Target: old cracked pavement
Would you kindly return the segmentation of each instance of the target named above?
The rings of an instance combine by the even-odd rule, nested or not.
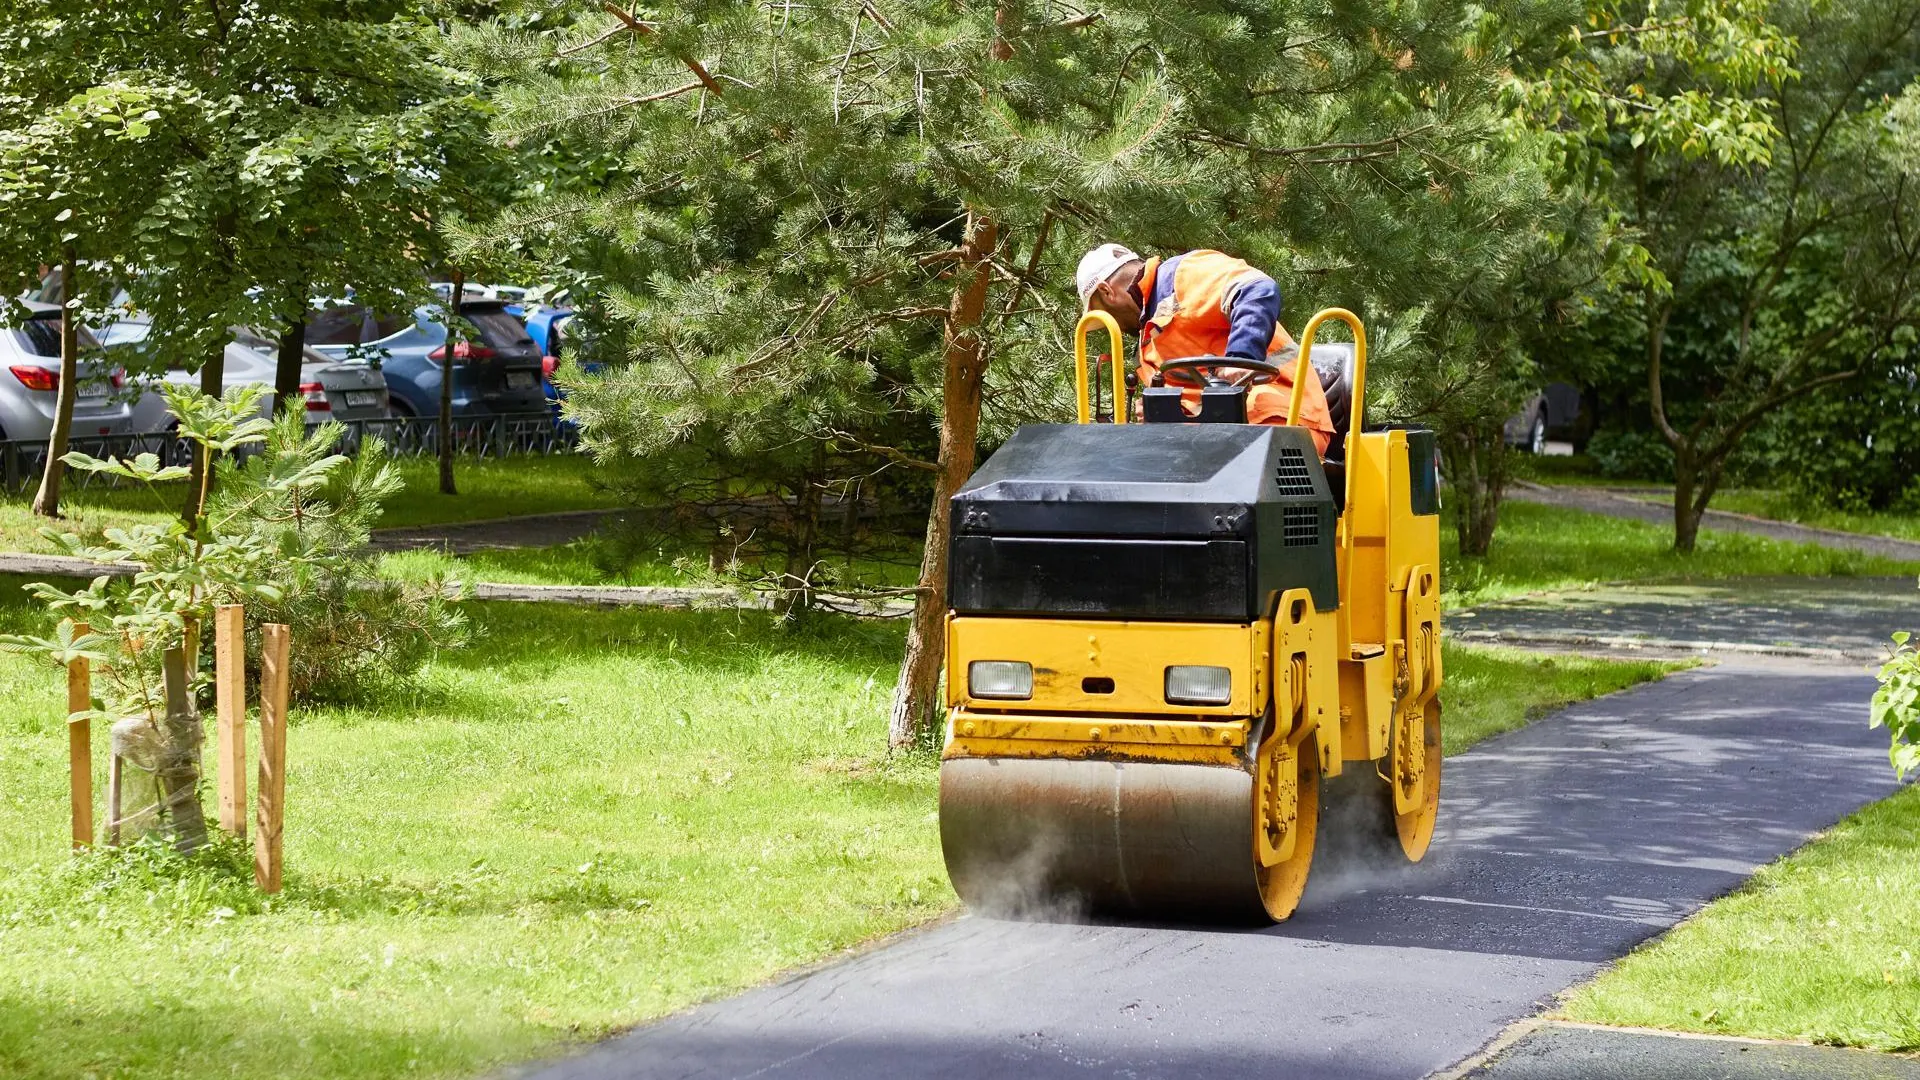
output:
[[[1377,878],[1316,871],[1304,906],[1292,921],[1272,929],[1020,923],[965,917],[905,936],[885,948],[659,1021],[535,1073],[544,1080],[622,1080],[626,1078],[1158,1078],[1291,1077],[1416,1079],[1460,1062],[1553,995],[1737,885],[1753,871],[1860,806],[1895,790],[1882,735],[1864,724],[1873,681],[1858,669],[1746,660],[1693,670],[1558,714],[1447,760],[1440,830],[1427,862]]]

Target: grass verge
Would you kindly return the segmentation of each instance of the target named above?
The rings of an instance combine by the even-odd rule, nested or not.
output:
[[[1572,995],[1562,1010],[1574,1020],[1700,1032],[1793,1039],[1890,1051],[1920,1051],[1920,930],[1915,923],[1915,897],[1920,895],[1920,788],[1909,788],[1850,817],[1821,838],[1756,874],[1744,887],[1630,956]]]
[[[1443,657],[1443,750],[1449,757],[1486,738],[1521,727],[1558,708],[1621,690],[1695,665],[1691,662],[1621,661],[1575,656],[1551,656],[1511,649],[1446,645]]]
[[[353,706],[298,711],[290,738],[286,892],[269,902],[252,893],[244,850],[228,849],[183,869],[157,853],[69,858],[65,852],[65,729],[57,672],[0,654],[0,693],[17,704],[0,723],[0,1075],[11,1077],[460,1077],[559,1051],[937,915],[955,904],[938,856],[935,762],[882,754],[887,697],[902,641],[900,626],[831,618],[797,630],[756,615],[474,604],[480,644],[434,662],[421,689]],[[1571,661],[1448,646],[1450,752],[1556,705],[1659,675],[1662,665]],[[0,631],[38,624],[12,579],[0,586]]]
[[[459,495],[443,496],[438,489],[437,463],[430,459],[404,459],[396,462],[406,488],[388,501],[379,528],[410,527],[575,510],[608,508],[618,505],[618,499],[596,481],[592,461],[580,455],[558,454],[549,456],[530,455],[496,459],[461,459],[455,468]],[[172,520],[186,496],[183,484],[166,484],[152,491],[142,486],[69,488],[62,500],[63,520],[51,521],[31,514],[32,489],[20,496],[0,499],[0,550],[45,553],[60,550],[38,534],[47,526],[97,539],[106,528]]]
[[[1737,533],[1702,529],[1695,552],[1684,555],[1673,551],[1671,529],[1643,522],[1601,516],[1565,508],[1509,501],[1500,506],[1500,523],[1488,557],[1461,558],[1450,515],[1442,526],[1443,586],[1451,606],[1464,606],[1539,590],[1576,588],[1611,581],[1678,581],[1743,577],[1905,575],[1920,573],[1920,564]]]

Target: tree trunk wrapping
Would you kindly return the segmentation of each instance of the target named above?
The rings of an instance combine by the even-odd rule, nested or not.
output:
[[[938,706],[939,683],[944,661],[944,628],[950,529],[948,502],[973,471],[986,355],[978,329],[991,278],[990,258],[998,243],[998,223],[977,215],[970,218],[968,234],[962,248],[961,266],[946,318],[943,393],[938,463],[915,602],[902,669],[893,699],[889,723],[889,744],[895,748],[912,744],[922,737]]]

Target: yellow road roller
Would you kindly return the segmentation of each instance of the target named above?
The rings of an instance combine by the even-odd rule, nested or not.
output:
[[[1441,779],[1438,494],[1434,432],[1405,426],[1364,431],[1365,328],[1351,312],[1331,308],[1307,323],[1293,362],[1296,388],[1311,365],[1325,384],[1338,435],[1324,461],[1299,419],[1298,390],[1286,426],[1246,423],[1245,387],[1283,369],[1239,358],[1199,357],[1162,364],[1163,385],[1139,387],[1137,420],[1126,388],[1121,333],[1103,312],[1083,317],[1075,335],[1079,423],[1021,427],[952,498],[946,693],[949,708],[940,775],[940,828],[945,861],[957,893],[976,910],[1019,917],[1074,912],[1167,918],[1289,918],[1306,884],[1321,821],[1323,780],[1332,778],[1364,810],[1341,815],[1341,826],[1417,862],[1432,840]],[[1089,400],[1088,335],[1104,329],[1114,358],[1111,417]],[[1320,326],[1335,319],[1351,327],[1353,343],[1313,345]]]

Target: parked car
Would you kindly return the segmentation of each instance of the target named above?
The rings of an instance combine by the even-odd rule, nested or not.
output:
[[[340,360],[355,358],[377,359],[386,379],[389,409],[398,417],[429,417],[438,416],[442,372],[449,350],[447,316],[439,305],[420,306],[410,317],[381,316],[368,307],[348,302],[309,312],[306,344],[324,355]],[[541,413],[548,409],[542,391],[541,353],[522,324],[498,299],[463,302],[460,317],[464,330],[450,346],[455,369],[451,404],[456,417]]]
[[[0,329],[0,363],[8,368],[0,378],[0,440],[42,440],[50,437],[55,419],[60,375],[60,308],[56,305],[22,301],[29,314],[16,328]],[[113,393],[123,385],[124,375],[105,355],[100,344],[85,327],[78,328],[80,346],[86,357],[78,365],[79,377],[71,433],[77,436],[124,434],[132,431],[131,409]]]
[[[1590,427],[1581,405],[1581,395],[1579,389],[1562,381],[1550,384],[1530,398],[1519,412],[1505,422],[1504,435],[1507,444],[1533,454],[1544,454],[1548,440],[1571,442],[1577,452],[1584,449]]]
[[[346,421],[384,419],[388,414],[386,381],[382,371],[361,360],[337,360],[310,347],[304,350],[299,388],[309,426],[331,419]],[[235,338],[224,349],[223,388],[252,385],[274,386],[279,343],[259,330],[234,328]],[[142,391],[133,405],[135,431],[163,431],[171,425],[164,395],[155,387]],[[198,387],[200,374],[173,368],[160,379],[169,384]],[[270,396],[262,401],[261,416],[271,416],[272,400]]]
[[[563,326],[575,314],[574,309],[566,307],[540,306],[524,312],[515,312],[522,315],[530,336],[545,356],[561,357],[565,338]]]

